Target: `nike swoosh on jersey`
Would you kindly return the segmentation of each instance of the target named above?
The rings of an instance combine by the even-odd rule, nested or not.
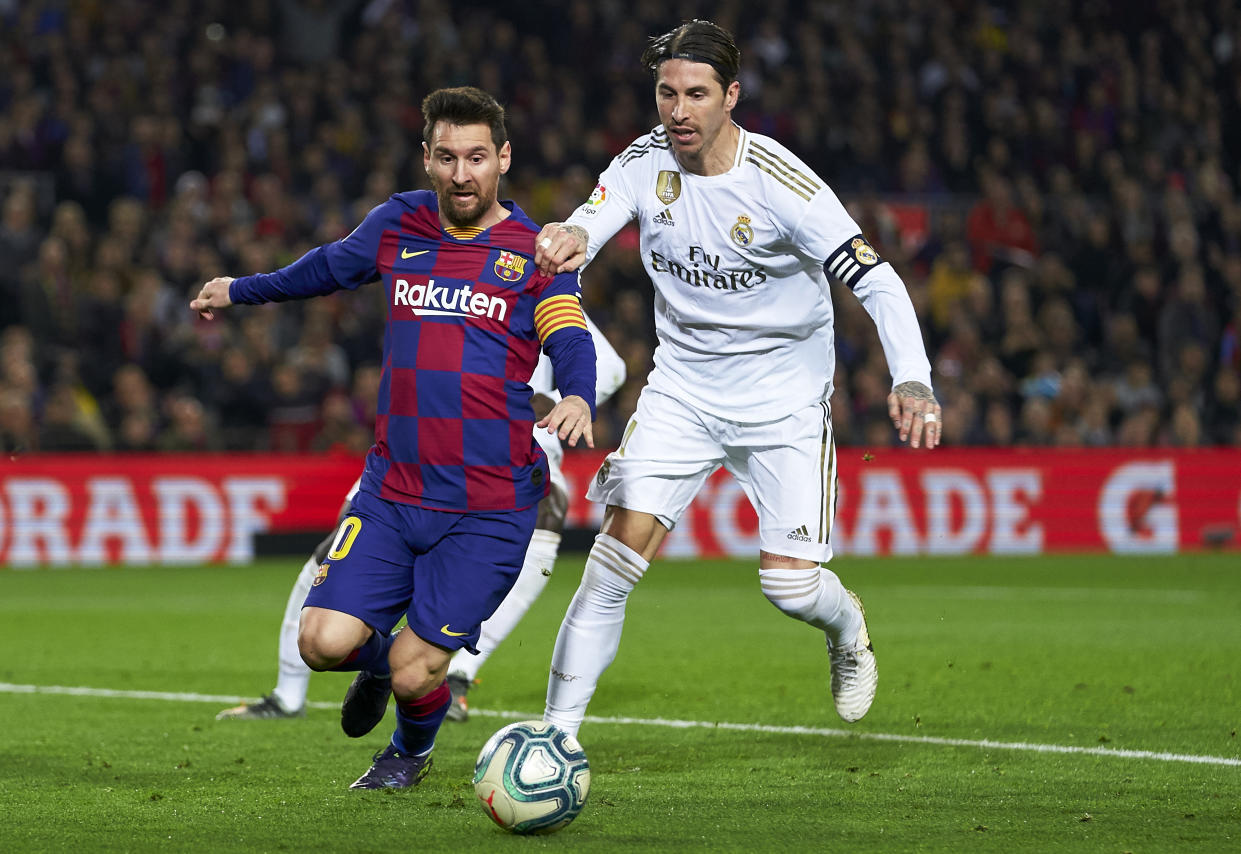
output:
[[[449,629],[449,624],[445,624],[441,629],[441,632],[446,635],[452,637],[458,637],[465,636],[468,632],[454,632]]]
[[[401,258],[404,260],[425,254],[431,250],[424,250],[412,252],[406,249],[402,249]]]

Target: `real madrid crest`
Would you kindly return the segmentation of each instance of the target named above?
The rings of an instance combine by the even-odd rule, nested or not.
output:
[[[855,256],[859,263],[871,266],[875,265],[879,260],[877,253],[861,237],[853,239],[850,245],[854,252]]]
[[[754,232],[751,226],[751,218],[745,215],[740,215],[730,231],[730,236],[733,242],[742,247],[748,247],[754,242]]]
[[[681,192],[681,176],[677,171],[662,170],[658,173],[656,189],[657,198],[665,205],[669,205],[678,199]]]

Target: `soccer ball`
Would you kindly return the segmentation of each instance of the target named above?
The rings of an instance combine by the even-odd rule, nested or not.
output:
[[[590,784],[590,771],[585,753],[574,737],[553,724],[531,719],[508,725],[494,733],[484,746],[477,759],[473,781],[476,793],[489,817],[503,828],[518,834],[549,833],[567,825],[579,814],[586,802]]]

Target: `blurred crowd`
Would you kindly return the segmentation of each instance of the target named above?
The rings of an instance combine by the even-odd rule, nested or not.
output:
[[[877,0],[871,3],[620,0],[454,4],[437,0],[0,0],[0,444],[7,453],[74,450],[252,450],[364,453],[372,438],[384,312],[383,295],[375,286],[306,302],[229,311],[208,322],[188,312],[188,300],[207,278],[275,270],[320,243],[338,239],[393,191],[423,187],[419,102],[434,87],[474,83],[495,94],[508,110],[515,165],[501,190],[540,222],[562,218],[587,196],[608,159],[656,123],[650,76],[636,63],[647,37],[700,15],[736,32],[744,58],[739,123],[782,140],[833,186],[883,255],[904,277],[923,322],[948,444],[1042,446],[1241,446],[1241,7],[1228,0],[1154,0],[1138,4],[1080,1]],[[628,363],[630,381],[599,414],[597,445],[614,447],[650,367],[654,341],[651,290],[629,230],[611,243],[584,275],[586,308]],[[883,447],[896,441],[883,403],[891,383],[872,323],[848,291],[837,291],[838,370],[833,410],[840,443]]]

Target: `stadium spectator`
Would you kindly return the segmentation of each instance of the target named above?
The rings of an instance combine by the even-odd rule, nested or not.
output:
[[[50,452],[100,451],[105,449],[105,443],[100,435],[87,426],[87,418],[81,407],[75,387],[67,383],[58,383],[49,390],[38,436],[38,446],[41,451]]]
[[[536,220],[559,219],[590,190],[591,176],[649,121],[644,73],[632,60],[645,31],[667,28],[669,11],[658,4],[571,4],[532,0],[519,10],[389,2],[209,4],[142,4],[143,15],[109,14],[90,4],[66,16],[59,1],[9,3],[0,34],[0,326],[24,325],[39,339],[39,381],[48,383],[58,350],[76,348],[77,303],[100,267],[116,276],[127,317],[143,329],[142,340],[92,346],[113,365],[137,360],[163,396],[188,387],[217,418],[209,385],[222,355],[242,343],[242,318],[211,327],[157,316],[164,333],[154,342],[131,296],[150,269],[175,301],[220,267],[264,271],[338,237],[390,186],[419,186],[408,153],[422,125],[415,94],[448,82],[490,80],[513,117],[512,139],[524,162],[509,181]],[[947,247],[967,237],[963,222],[972,210],[981,258],[998,246],[1007,258],[980,275],[1000,311],[972,311],[987,355],[1001,357],[1009,384],[1026,377],[1031,350],[1006,342],[1004,282],[1027,251],[1056,258],[1022,271],[1032,319],[1055,292],[1068,300],[1094,387],[1110,386],[1130,356],[1112,357],[1107,337],[1116,316],[1133,316],[1142,357],[1155,360],[1159,380],[1177,362],[1179,331],[1160,329],[1164,304],[1176,302],[1185,270],[1198,267],[1215,324],[1206,328],[1208,406],[1219,366],[1241,367],[1236,317],[1241,308],[1241,92],[1224,82],[1236,75],[1241,9],[1234,4],[1179,4],[1169,17],[1114,4],[1009,8],[980,1],[900,6],[905,27],[857,26],[841,37],[842,3],[747,4],[710,3],[742,36],[744,92],[737,115],[786,132],[810,167],[857,204],[854,213],[905,277],[917,305]],[[631,251],[595,260],[607,278],[585,283],[588,307],[623,354],[653,349],[652,330],[610,321],[620,294],[633,287],[648,304],[651,294]],[[333,297],[332,338],[346,352],[351,375],[377,358],[382,321],[364,301]],[[842,323],[843,389],[879,346],[864,321],[856,336]],[[637,387],[605,404],[600,424],[624,425]],[[286,312],[273,345],[286,350],[301,339],[299,313]],[[936,286],[929,340],[937,346],[951,324]],[[871,219],[897,209],[917,215],[872,229]],[[1152,441],[1165,441],[1173,408],[1165,407]],[[246,345],[264,370],[275,362],[251,341]],[[474,69],[459,54],[463,46],[487,58]],[[1184,328],[1180,307],[1163,326]],[[1125,412],[1111,407],[1108,422],[1119,427]],[[840,120],[837,104],[859,104]]]
[[[9,454],[24,454],[39,450],[38,426],[29,398],[11,387],[0,388],[0,451]]]

